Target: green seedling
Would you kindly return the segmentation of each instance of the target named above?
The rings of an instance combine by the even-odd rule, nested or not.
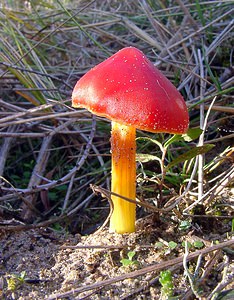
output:
[[[179,244],[175,243],[177,242],[171,241],[168,243],[168,247],[172,250],[174,250],[177,246]]]
[[[182,245],[184,248],[186,243],[187,243],[187,247],[188,249],[192,248],[192,244],[188,241],[184,241],[183,240]]]
[[[122,265],[123,266],[125,267],[138,264],[138,261],[137,260],[133,260],[134,255],[135,257],[136,252],[134,251],[129,251],[127,254],[128,258],[124,258],[120,260],[120,261]]]
[[[204,247],[204,243],[201,241],[195,241],[193,244],[193,245],[196,249],[200,249]]]
[[[168,241],[170,242],[163,244],[165,243],[160,242],[156,242],[155,244],[155,248],[159,249],[157,250],[161,250],[166,253],[169,252],[167,251],[171,252],[171,250],[175,250],[178,246],[178,244],[177,243],[173,241]]]
[[[187,241],[183,241],[182,244],[183,247],[185,247],[186,242],[187,244],[188,249],[193,248],[200,249],[204,247],[204,243],[201,241],[195,241],[192,243],[191,243]]]
[[[174,288],[172,279],[172,275],[170,270],[164,270],[166,271],[161,271],[160,274],[159,281],[162,286],[161,289],[161,295],[162,299],[168,299],[168,297],[172,297],[173,295],[173,288]]]
[[[25,279],[26,273],[27,272],[23,271],[18,275],[16,274],[12,274],[6,279],[7,283],[7,288],[8,290],[13,292],[14,291],[25,282]]]
[[[191,223],[188,221],[184,220],[183,222],[182,220],[179,226],[179,230],[183,230],[181,231],[185,230],[184,231],[189,229],[191,227]]]
[[[156,242],[155,245],[156,248],[159,249],[163,249],[164,245],[162,242]]]

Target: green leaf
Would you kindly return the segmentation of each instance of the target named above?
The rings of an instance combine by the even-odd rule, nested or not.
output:
[[[120,260],[120,261],[122,265],[123,266],[127,266],[134,265],[138,264],[138,261],[137,260],[133,260],[134,255],[135,257],[136,252],[134,251],[129,251],[127,254],[128,258],[124,258]]]
[[[226,290],[221,292],[217,294],[216,300],[230,300],[234,299],[234,289],[228,289],[230,290]]]
[[[192,244],[188,241],[184,241],[183,240],[182,245],[184,248],[187,242],[187,247],[190,248],[192,247]]]
[[[26,276],[26,271],[22,271],[18,277],[18,279],[21,284],[24,283]]]
[[[198,128],[189,128],[187,132],[187,133],[180,135],[176,135],[178,134],[173,135],[170,139],[165,142],[164,147],[168,147],[171,144],[176,141],[180,141],[183,140],[187,142],[191,142],[193,140],[197,139],[203,131],[202,129]]]
[[[163,248],[163,246],[164,246],[162,242],[156,242],[155,245],[156,248],[159,249]]]
[[[131,262],[136,253],[135,251],[129,251],[127,255],[130,261],[131,259]]]
[[[171,285],[172,279],[172,275],[170,270],[164,270],[166,271],[162,271],[160,272],[160,276],[159,280],[162,285],[164,285],[170,283]]]
[[[183,139],[182,136],[183,135],[178,135],[176,134],[174,135],[165,142],[164,147],[166,148],[171,144],[176,141],[179,141]]]
[[[136,161],[138,161],[144,163],[151,161],[157,160],[157,161],[161,162],[161,159],[156,156],[150,154],[138,153],[136,155]]]
[[[203,131],[202,129],[198,128],[191,128],[186,132],[188,133],[183,134],[182,137],[186,142],[189,142],[196,139],[200,136]]]
[[[186,230],[190,228],[191,227],[191,223],[188,221],[185,220],[181,221],[181,222],[179,226],[179,230]]]
[[[173,250],[174,249],[177,247],[177,243],[173,241],[170,241],[168,244],[169,248]]]
[[[172,275],[170,270],[160,271],[159,281],[162,286],[161,290],[162,298],[165,299],[170,299],[171,296],[173,296],[173,286]]]
[[[201,241],[195,241],[193,244],[194,247],[198,249],[200,249],[204,247],[204,243]]]
[[[126,259],[121,259],[120,261],[123,266],[128,266],[134,263],[130,260],[125,258]]]
[[[215,145],[213,144],[207,144],[203,146],[198,146],[194,148],[193,148],[185,153],[179,156],[166,166],[166,170],[167,170],[176,165],[180,163],[193,158],[197,156],[198,155],[203,154],[211,150]]]

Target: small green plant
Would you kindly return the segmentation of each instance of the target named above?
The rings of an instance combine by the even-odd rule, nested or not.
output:
[[[192,243],[191,243],[188,241],[184,241],[183,240],[182,245],[184,248],[187,242],[187,248],[189,249],[191,248],[200,249],[204,247],[204,243],[201,241],[195,241]]]
[[[162,286],[161,289],[161,295],[162,299],[168,299],[168,297],[172,297],[173,295],[173,288],[174,288],[172,279],[172,275],[170,270],[164,270],[166,271],[161,271],[160,274],[159,281]]]
[[[162,249],[164,246],[165,245],[161,242],[157,242],[156,241],[155,246],[157,249]]]
[[[200,249],[204,247],[204,243],[201,241],[194,241],[193,245],[196,249]]]
[[[172,250],[174,250],[178,245],[176,242],[172,241],[171,240],[168,244],[168,247]]]
[[[162,252],[162,253],[167,254],[171,252],[177,248],[178,248],[178,243],[177,243],[173,241],[171,241],[167,242],[169,243],[165,242],[166,243],[160,242],[159,241],[155,243],[155,248]]]
[[[182,245],[184,248],[187,242],[187,245],[188,249],[192,248],[192,244],[188,241],[184,241],[183,240]]]
[[[8,290],[13,292],[14,291],[25,282],[26,273],[27,272],[23,271],[18,275],[16,274],[12,274],[6,279],[7,283],[7,288]]]
[[[179,230],[183,231],[187,230],[191,227],[191,223],[189,221],[185,220],[183,222],[182,220],[179,226]]]
[[[137,260],[133,260],[133,258],[136,254],[136,252],[134,251],[129,251],[127,254],[128,258],[124,258],[120,260],[120,261],[122,265],[123,266],[125,267],[138,264],[138,261]]]

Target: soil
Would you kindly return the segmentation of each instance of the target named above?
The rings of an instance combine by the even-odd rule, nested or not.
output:
[[[107,229],[103,229],[99,232],[84,236],[58,233],[49,228],[32,229],[25,231],[11,232],[2,230],[0,238],[0,290],[2,299],[86,299],[168,299],[162,294],[162,289],[159,280],[159,271],[147,272],[140,276],[127,276],[121,280],[114,280],[119,276],[138,271],[149,265],[159,265],[184,255],[185,249],[182,244],[185,240],[191,243],[190,253],[211,246],[214,240],[220,242],[230,239],[231,222],[220,222],[224,224],[217,230],[208,234],[196,225],[191,226],[188,230],[179,230],[177,222],[172,223],[164,219],[157,226],[153,226],[151,215],[138,221],[136,233],[122,235],[109,233]],[[231,260],[233,253],[229,247],[227,251],[221,250],[203,255],[198,271],[197,284],[197,291],[202,299],[207,299],[214,289],[222,280],[224,273],[226,282],[225,289],[232,289],[231,279],[233,265]],[[173,293],[181,299],[196,299],[186,276],[182,263],[175,262],[165,269],[171,269],[173,276]],[[189,271],[193,276],[197,261],[197,257],[188,264]],[[128,253],[133,250],[135,254],[132,259],[128,259]],[[108,279],[114,279],[109,285],[101,284]],[[203,242],[197,249],[194,245],[195,241]],[[89,289],[89,285],[98,284],[96,289]],[[124,265],[123,258],[128,260]],[[81,291],[85,287],[88,291]]]

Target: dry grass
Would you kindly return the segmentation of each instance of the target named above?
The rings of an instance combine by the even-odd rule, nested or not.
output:
[[[184,97],[189,108],[191,128],[201,127],[204,131],[197,140],[172,144],[163,163],[165,167],[183,153],[198,145],[215,144],[214,148],[206,154],[191,158],[170,168],[163,178],[157,161],[139,162],[137,194],[142,200],[154,205],[158,192],[167,207],[172,207],[170,214],[175,219],[175,211],[178,225],[183,220],[191,221],[199,214],[198,222],[202,229],[203,219],[219,217],[226,231],[230,231],[231,209],[233,198],[232,184],[234,175],[233,160],[233,77],[234,73],[233,64],[233,1],[108,1],[81,1],[73,2],[55,0],[39,3],[32,1],[18,2],[4,0],[0,6],[0,91],[0,136],[1,140],[0,159],[1,192],[0,201],[0,230],[19,230],[49,226],[59,230],[85,234],[95,231],[104,221],[108,213],[108,202],[102,200],[101,195],[95,195],[89,186],[94,184],[108,191],[110,183],[109,126],[108,122],[91,116],[87,111],[71,109],[70,96],[75,82],[90,68],[125,46],[134,46],[143,51],[147,56],[177,87]],[[138,152],[152,154],[161,158],[161,154],[157,147],[150,142],[138,140]],[[163,146],[168,139],[169,135],[154,135],[138,132],[139,136],[157,139]],[[142,208],[138,210],[139,217],[150,213]],[[202,213],[197,213],[196,207],[203,207]]]

